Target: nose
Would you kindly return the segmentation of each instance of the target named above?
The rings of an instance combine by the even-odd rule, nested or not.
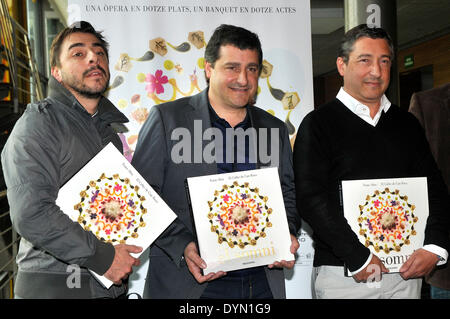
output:
[[[371,67],[370,72],[372,76],[376,77],[380,77],[381,75],[381,67],[379,63],[378,62],[374,62]]]
[[[88,53],[88,58],[89,64],[98,64],[99,62],[99,57],[96,52],[95,52],[92,50],[91,49]]]
[[[247,72],[246,68],[242,68],[239,73],[238,76],[237,81],[240,86],[246,86],[248,82]]]

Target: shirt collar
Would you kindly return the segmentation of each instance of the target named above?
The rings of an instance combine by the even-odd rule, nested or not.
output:
[[[370,124],[374,126],[377,124],[383,110],[385,113],[390,109],[391,103],[387,97],[383,93],[380,103],[380,107],[377,113],[373,119],[370,116],[370,108],[366,105],[360,102],[348,93],[341,86],[341,88],[336,97],[339,100],[350,110],[355,114]]]
[[[218,123],[222,126],[228,127],[232,127],[229,124],[226,120],[219,117],[211,105],[208,100],[208,106],[210,115],[211,123],[214,127],[214,123]],[[249,113],[248,106],[246,106],[247,109],[246,116],[243,121],[236,125],[235,128],[236,128],[240,127],[245,129],[250,127],[250,118]]]

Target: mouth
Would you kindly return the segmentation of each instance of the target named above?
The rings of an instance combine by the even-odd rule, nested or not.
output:
[[[382,84],[382,82],[378,81],[364,81],[364,82],[366,85],[375,87],[383,85]]]
[[[250,88],[248,87],[228,87],[232,90],[236,92],[240,92],[244,93],[250,91]]]
[[[107,74],[106,73],[101,67],[96,67],[92,69],[88,69],[88,70],[84,72],[84,77],[91,78],[102,77]]]

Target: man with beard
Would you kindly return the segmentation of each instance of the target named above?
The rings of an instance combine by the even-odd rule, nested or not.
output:
[[[51,49],[51,77],[49,81],[49,94],[46,99],[29,105],[15,126],[2,152],[2,163],[13,226],[21,236],[19,251],[17,256],[18,272],[15,284],[15,298],[116,298],[124,296],[127,291],[126,278],[139,261],[129,254],[142,251],[140,247],[121,244],[114,246],[98,240],[95,235],[84,230],[61,211],[55,203],[60,188],[110,141],[122,152],[122,145],[117,133],[128,120],[103,94],[107,89],[110,77],[108,62],[108,45],[101,34],[88,23],[80,21],[61,31],[54,39]],[[105,289],[91,274],[88,269],[102,275],[116,283],[109,289]]]

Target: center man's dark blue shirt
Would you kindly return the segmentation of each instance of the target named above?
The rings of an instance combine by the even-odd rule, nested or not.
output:
[[[223,148],[222,152],[223,156],[222,160],[217,163],[218,173],[226,173],[242,171],[256,169],[256,163],[251,163],[250,156],[250,143],[249,136],[245,136],[245,143],[244,150],[238,148],[237,136],[233,133],[233,141],[228,141],[227,138],[226,130],[234,130],[240,128],[244,130],[251,128],[251,123],[248,110],[244,120],[238,124],[233,129],[227,121],[219,117],[210,104],[209,109],[211,122],[211,126],[220,129],[223,139],[222,148]],[[227,162],[227,150],[231,149],[229,145],[232,142],[233,144],[233,154],[234,154],[232,162]],[[241,151],[244,151],[245,156],[243,159],[242,157]]]

